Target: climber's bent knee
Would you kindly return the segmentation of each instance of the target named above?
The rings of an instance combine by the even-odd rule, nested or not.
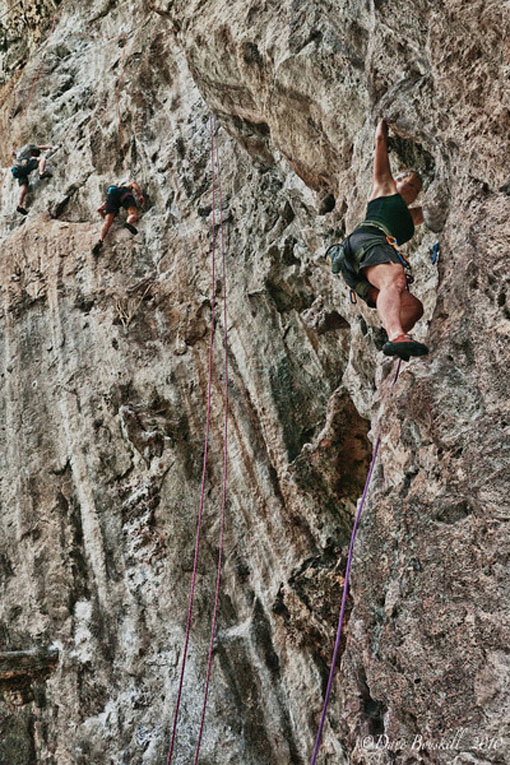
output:
[[[138,221],[139,217],[138,210],[136,207],[130,206],[127,211],[128,215],[127,220],[130,223],[134,223]]]
[[[403,265],[392,262],[380,264],[363,268],[363,274],[369,283],[379,290],[391,287],[395,288],[402,292],[406,289],[406,280]]]

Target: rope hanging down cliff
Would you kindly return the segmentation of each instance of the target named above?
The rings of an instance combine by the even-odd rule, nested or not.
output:
[[[316,737],[314,748],[310,765],[315,765],[318,754],[327,712],[329,704],[332,685],[339,649],[348,590],[350,571],[352,562],[353,548],[361,516],[367,495],[381,440],[381,434],[379,433],[376,440],[370,465],[362,495],[355,518],[349,548],[345,574],[343,592],[334,649],[331,664],[325,697],[318,730]],[[399,359],[396,371],[390,390],[390,398],[393,394],[393,390],[398,378],[402,361]]]
[[[212,657],[217,623],[223,556],[224,531],[225,525],[227,489],[228,451],[228,407],[229,401],[228,386],[229,378],[227,324],[227,292],[226,269],[226,252],[223,222],[223,199],[220,163],[217,144],[215,146],[214,137],[216,130],[215,116],[211,112],[210,119],[210,128],[212,153],[215,158],[217,170],[220,217],[220,238],[222,262],[223,300],[223,334],[224,356],[224,378],[223,382],[224,394],[223,452],[223,468],[222,495],[220,513],[220,527],[218,557],[215,598],[211,626],[206,677],[200,726],[194,761],[194,765],[197,765],[204,726],[212,663]],[[212,171],[214,174],[214,162],[212,162]]]
[[[348,286],[372,308],[376,308],[388,338],[382,349],[386,355],[399,357],[399,361],[390,391],[391,396],[398,377],[402,360],[409,361],[412,356],[423,356],[429,353],[428,347],[414,339],[408,334],[423,314],[423,305],[408,289],[411,279],[405,277],[408,261],[398,248],[397,241],[403,244],[412,238],[416,226],[424,222],[422,207],[410,207],[417,199],[422,189],[422,183],[417,171],[406,169],[393,176],[388,155],[388,125],[383,118],[378,124],[375,135],[375,154],[373,170],[373,185],[364,220],[340,245],[333,245],[326,253],[334,273],[342,275]],[[333,655],[321,718],[310,765],[315,765],[323,730],[339,648],[348,588],[354,542],[371,479],[381,440],[380,433],[376,440],[364,489],[356,515],[349,548],[341,607]]]
[[[176,703],[174,714],[170,747],[166,765],[170,765],[175,747],[179,715],[191,630],[191,622],[195,593],[205,494],[205,483],[208,454],[210,426],[213,361],[213,342],[215,333],[216,233],[216,220],[215,216],[216,202],[216,177],[218,183],[220,218],[223,295],[224,380],[223,467],[218,559],[215,596],[211,626],[206,677],[200,724],[194,759],[194,765],[198,763],[199,754],[204,727],[212,663],[212,657],[218,612],[222,569],[227,490],[228,432],[228,379],[227,324],[226,253],[222,212],[223,202],[219,156],[214,138],[216,130],[215,118],[211,113],[209,122],[211,153],[212,197],[211,281],[211,318],[207,396],[206,423],[203,457],[203,466],[193,568],[190,589],[185,637]]]
[[[195,765],[198,761],[205,721],[212,666],[212,657],[217,624],[222,570],[227,491],[228,433],[228,383],[227,324],[226,253],[222,213],[223,201],[220,165],[218,151],[214,138],[216,130],[215,118],[211,113],[209,122],[211,150],[212,194],[212,232],[211,321],[209,359],[209,373],[207,397],[207,413],[200,500],[195,547],[195,554],[189,601],[185,643],[168,762],[171,761],[176,738],[178,718],[191,630],[191,621],[196,583],[199,549],[205,497],[205,482],[207,467],[211,411],[213,348],[213,343],[215,332],[215,280],[216,224],[215,220],[216,198],[216,176],[218,185],[220,218],[223,296],[224,392],[223,460],[222,496],[220,511],[220,524],[218,558],[215,594],[211,624],[207,666],[200,724],[194,760]],[[116,100],[120,142],[125,170],[129,171],[122,121],[122,115],[120,101],[121,88],[125,65],[128,34],[124,32],[111,38],[102,38],[97,35],[75,32],[74,34],[107,42],[114,40],[124,40],[116,92]],[[19,129],[13,142],[14,149],[23,131],[51,38],[64,6],[64,2],[57,15],[52,19],[53,23],[47,40],[44,45],[42,58],[30,88],[30,92]],[[1,189],[7,175],[7,170],[0,183]]]

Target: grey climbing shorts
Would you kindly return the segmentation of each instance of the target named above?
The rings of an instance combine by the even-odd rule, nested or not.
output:
[[[373,227],[366,227],[366,230],[355,230],[350,237],[350,244],[354,252],[363,246],[364,243],[375,238],[379,238],[378,233],[380,234],[380,244],[376,244],[367,251],[357,265],[360,274],[363,268],[393,262],[401,265],[401,261],[394,247],[386,241],[386,235],[381,231]]]
[[[361,226],[353,231],[348,240],[351,253],[352,263],[359,280],[358,285],[361,289],[356,288],[355,290],[359,297],[365,301],[369,307],[375,308],[376,306],[369,293],[368,286],[373,287],[365,275],[363,268],[393,262],[402,265],[401,261],[394,247],[388,243],[385,233],[379,229],[372,226]]]

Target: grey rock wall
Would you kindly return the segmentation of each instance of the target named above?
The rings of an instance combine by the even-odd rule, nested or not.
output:
[[[252,3],[237,2],[25,2],[0,6],[0,159],[6,175],[1,189],[0,428],[0,761],[2,765],[166,762],[183,645],[202,468],[211,316],[211,181],[209,111],[216,113],[223,197],[213,216],[224,224],[228,299],[229,471],[224,570],[210,695],[201,759],[202,763],[260,765],[310,762],[334,638],[352,519],[363,488],[375,433],[382,432],[381,450],[356,548],[345,636],[320,758],[320,763],[504,763],[508,737],[508,587],[505,574],[508,509],[508,210],[508,9],[496,3],[310,2]],[[376,312],[349,303],[347,289],[324,266],[323,251],[361,218],[370,188],[374,126],[381,115],[392,124],[392,167],[415,166],[425,178],[425,225],[408,248],[426,314],[416,334],[431,344],[431,357],[405,365],[391,399],[392,361],[382,359]],[[193,762],[202,698],[217,559],[223,444],[223,315],[221,270],[217,263],[210,444],[203,531],[193,623],[175,762]],[[146,192],[147,207],[135,238],[117,224],[98,259],[90,253],[102,223],[95,212],[109,184],[125,180],[121,134],[130,169]],[[8,172],[11,148],[30,141],[55,144],[50,179],[34,183],[26,221],[15,212],[16,187]],[[430,264],[433,243],[441,241],[439,265]]]

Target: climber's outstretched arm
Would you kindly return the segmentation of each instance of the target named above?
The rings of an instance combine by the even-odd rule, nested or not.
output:
[[[143,207],[144,207],[144,202],[145,202],[142,190],[138,183],[134,180],[132,180],[128,185],[128,187],[133,189],[136,193],[138,197],[139,204]]]
[[[390,165],[388,154],[388,127],[385,120],[381,120],[377,127],[375,135],[375,156],[373,172],[373,186],[371,198],[395,193],[396,189],[395,182],[392,175]]]

